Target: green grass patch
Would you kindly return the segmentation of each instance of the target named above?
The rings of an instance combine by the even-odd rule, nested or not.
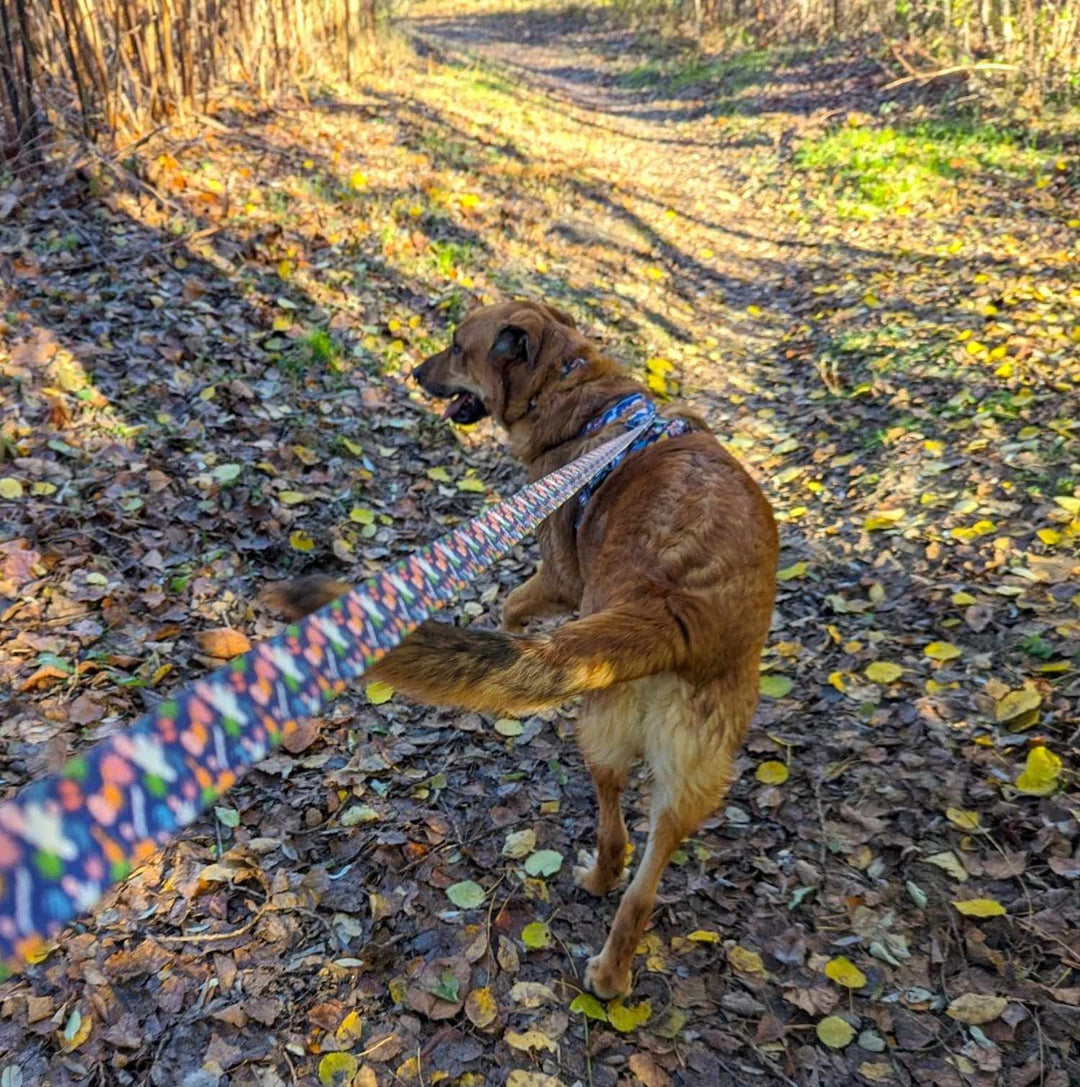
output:
[[[707,59],[695,54],[686,54],[674,59],[655,59],[639,65],[620,77],[625,86],[639,88],[664,86],[668,91],[677,91],[693,85],[718,82],[723,84],[724,90],[730,94],[754,83],[768,80],[769,74],[789,66],[803,55],[803,51],[785,48],[751,50],[718,59]]]
[[[1019,178],[1030,177],[1044,164],[1045,155],[1024,144],[1017,133],[1001,128],[931,124],[921,124],[907,129],[858,127],[844,127],[802,144],[794,157],[794,166],[804,172],[823,174],[831,188],[834,208],[843,216],[870,218],[885,212],[913,209],[930,201],[952,180],[974,177],[989,170]]]

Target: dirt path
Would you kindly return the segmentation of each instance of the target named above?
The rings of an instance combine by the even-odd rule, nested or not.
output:
[[[1076,175],[1065,145],[953,120],[859,54],[786,49],[698,58],[609,22],[603,11],[472,10],[415,16],[416,52],[389,53],[386,74],[271,110],[241,96],[147,147],[133,173],[60,174],[41,190],[0,191],[0,732],[4,788],[15,789],[154,705],[213,665],[196,633],[228,626],[258,640],[279,627],[256,600],[266,582],[316,568],[359,579],[521,483],[489,426],[450,432],[405,376],[472,304],[521,294],[561,303],[660,395],[687,395],[764,484],[782,527],[781,595],[762,669],[762,703],[730,801],[675,858],[639,958],[631,1011],[573,1004],[584,959],[599,947],[614,908],[574,889],[568,870],[593,837],[593,802],[572,739],[575,709],[502,723],[356,695],[242,781],[216,812],[132,876],[28,974],[0,986],[0,1083],[250,1087],[436,1084],[478,1087],[932,1084],[942,1087],[1068,1087],[1078,1068],[1077,638],[1080,628]],[[455,622],[495,623],[504,594],[533,568],[526,544],[461,599]],[[627,797],[627,824],[641,845],[648,787],[638,782]],[[530,876],[527,858],[540,849],[555,872]]]

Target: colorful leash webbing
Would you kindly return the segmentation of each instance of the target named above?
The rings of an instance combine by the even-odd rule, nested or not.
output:
[[[66,923],[93,906],[110,884],[121,879],[216,800],[287,735],[385,655],[441,606],[557,509],[639,435],[631,429],[536,482],[365,582],[347,594],[160,704],[130,727],[70,760],[60,772],[30,784],[0,806],[0,978],[39,955]]]

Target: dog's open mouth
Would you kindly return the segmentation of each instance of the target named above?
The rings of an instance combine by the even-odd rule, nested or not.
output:
[[[488,415],[488,411],[478,397],[468,392],[462,392],[455,396],[447,405],[442,414],[442,419],[448,419],[460,425],[468,425],[476,422]]]

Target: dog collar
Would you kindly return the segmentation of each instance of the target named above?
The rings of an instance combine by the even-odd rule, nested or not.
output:
[[[579,527],[591,498],[611,473],[631,455],[657,442],[687,434],[691,431],[690,423],[683,418],[667,419],[659,415],[654,404],[642,394],[635,393],[621,399],[586,424],[578,436],[583,437],[619,421],[628,431],[643,426],[648,428],[612,460],[577,493],[577,508],[574,524],[575,532]]]

